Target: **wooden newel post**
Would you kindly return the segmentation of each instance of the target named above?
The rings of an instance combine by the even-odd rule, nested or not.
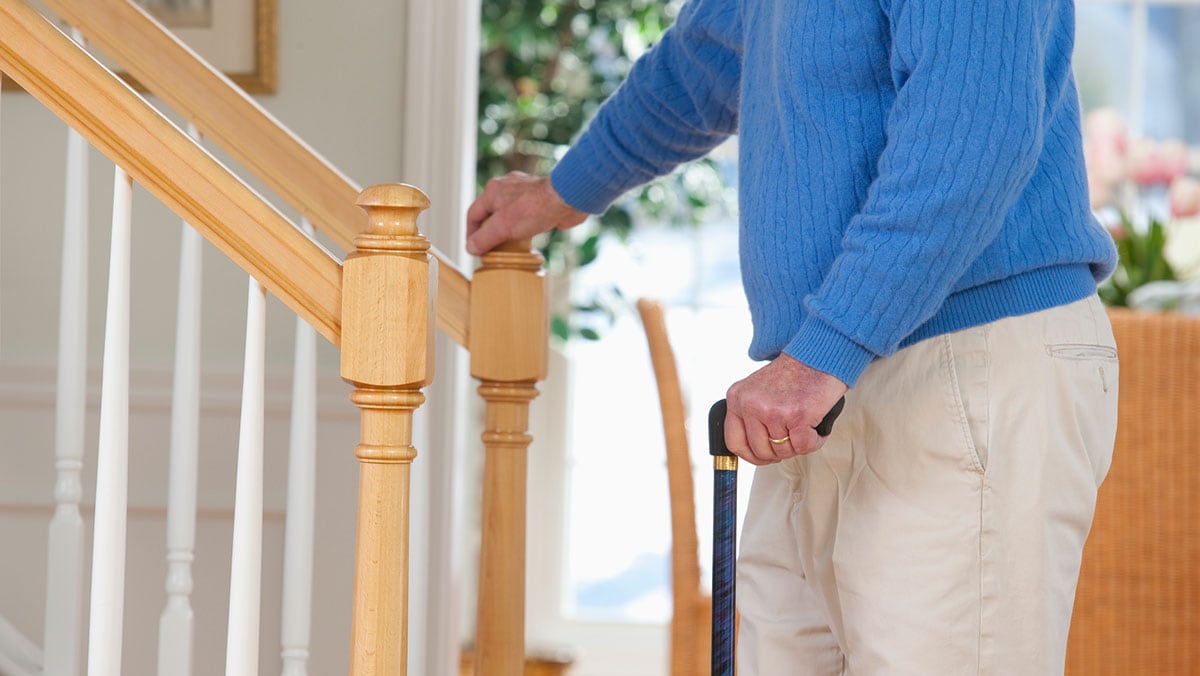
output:
[[[524,636],[526,524],[526,457],[531,438],[528,432],[529,405],[537,395],[536,382],[545,379],[548,353],[548,309],[541,255],[531,250],[529,240],[510,243],[482,257],[482,265],[472,281],[469,342],[472,375],[482,381],[478,391],[486,403],[484,480],[478,609],[476,673],[482,676],[521,676],[524,672]]]
[[[360,466],[355,584],[352,632],[351,676],[406,674],[407,662],[407,609],[410,466],[417,454],[412,445],[412,412],[425,401],[420,389],[431,381],[433,364],[431,279],[427,240],[416,231],[416,215],[429,206],[429,199],[417,188],[405,185],[379,185],[363,190],[357,203],[368,212],[368,229],[355,239],[356,250],[345,259],[343,270],[341,377],[356,387],[350,398],[361,409],[362,423],[361,440],[355,450]]]

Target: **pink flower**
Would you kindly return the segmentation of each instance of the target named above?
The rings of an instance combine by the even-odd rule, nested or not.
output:
[[[1117,185],[1125,178],[1125,159],[1112,145],[1093,144],[1085,141],[1084,155],[1091,206],[1095,209],[1110,203]]]
[[[1149,139],[1137,139],[1130,146],[1128,156],[1129,177],[1140,185],[1150,185],[1167,184],[1188,172],[1189,158],[1189,149],[1182,141],[1174,140],[1161,142]]]
[[[1096,209],[1111,203],[1117,185],[1126,178],[1126,164],[1125,155],[1128,145],[1127,134],[1124,121],[1119,113],[1109,107],[1092,111],[1083,120],[1083,146],[1091,206]]]
[[[1179,140],[1170,140],[1159,145],[1159,155],[1161,163],[1161,171],[1164,182],[1168,183],[1188,173],[1189,149],[1185,143]]]
[[[1128,159],[1129,176],[1132,180],[1141,185],[1153,185],[1166,182],[1166,166],[1158,143],[1151,139],[1139,138],[1130,145]]]
[[[1172,215],[1176,218],[1185,218],[1200,215],[1200,180],[1189,176],[1180,176],[1173,181],[1168,190],[1168,197]]]

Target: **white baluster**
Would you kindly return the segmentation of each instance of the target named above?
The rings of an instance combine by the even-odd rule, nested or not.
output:
[[[194,558],[197,497],[197,468],[200,396],[200,354],[202,237],[186,223],[182,223],[174,382],[173,391],[168,489],[166,605],[160,617],[158,667],[158,676],[191,676],[193,661],[193,612],[189,597],[193,589],[192,564]],[[199,132],[189,124],[189,134],[199,141]]]
[[[130,283],[130,224],[132,201],[132,181],[119,167],[115,178],[112,235],[101,397],[89,631],[88,676],[119,676],[121,672],[128,466],[129,299]]]
[[[84,526],[79,507],[83,489],[81,476],[85,439],[87,360],[88,274],[88,145],[78,133],[69,129],[66,165],[66,201],[62,255],[55,435],[56,484],[55,489],[56,510],[49,527],[46,611],[44,624],[45,672],[46,676],[76,676],[80,670],[84,564]]]
[[[236,483],[226,668],[226,676],[251,676],[258,673],[258,659],[262,538],[263,448],[263,420],[265,357],[265,292],[255,280],[251,279],[249,285],[246,330],[246,345]]]
[[[284,560],[281,640],[282,676],[306,676],[311,626],[314,537],[316,402],[316,332],[302,319],[297,319],[294,365],[293,398],[291,416]],[[306,219],[302,224],[309,236],[313,234],[313,227]]]

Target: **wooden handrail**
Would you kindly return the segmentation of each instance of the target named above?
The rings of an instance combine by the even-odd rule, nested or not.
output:
[[[288,130],[254,100],[165,29],[140,7],[127,0],[42,0],[54,11],[153,93],[192,122],[206,136],[298,210],[345,251],[352,251],[354,237],[366,227],[365,215],[354,205],[361,189]],[[432,248],[431,253],[438,261],[438,327],[462,346],[468,343],[469,280],[445,255]]]
[[[0,0],[0,68],[187,222],[335,345],[340,344],[341,290],[341,266],[334,257],[297,228],[151,106],[21,0]]]

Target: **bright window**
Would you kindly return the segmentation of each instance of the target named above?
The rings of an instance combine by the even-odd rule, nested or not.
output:
[[[1139,1],[1077,0],[1077,41],[1075,63],[1081,98],[1086,111],[1106,106],[1116,108],[1128,119],[1131,135],[1159,138],[1180,138],[1191,144],[1200,143],[1200,38],[1200,0],[1176,0],[1164,3]]]
[[[666,622],[671,615],[670,538],[664,440],[656,390],[642,327],[635,316],[626,315],[598,342],[572,345],[574,388],[571,411],[569,486],[568,590],[564,610],[570,618],[635,622]],[[689,433],[697,491],[698,527],[706,537],[710,528],[704,516],[711,503],[711,463],[707,455],[705,422],[708,406],[723,396],[727,386],[755,368],[745,353],[750,337],[750,322],[738,276],[736,223],[725,220],[694,230],[651,228],[638,234],[631,247],[609,246],[598,266],[578,280],[582,284],[618,279],[627,298],[646,296],[659,299],[667,306],[667,323],[689,406]]]

